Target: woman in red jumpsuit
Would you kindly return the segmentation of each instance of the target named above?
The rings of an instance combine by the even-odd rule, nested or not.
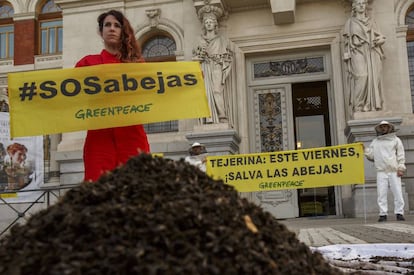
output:
[[[133,126],[120,127],[94,130],[88,130],[84,146],[83,153],[85,173],[84,180],[89,181],[96,181],[104,172],[112,170],[119,165],[124,163],[131,157],[141,153],[148,153],[150,150],[149,145],[145,131],[142,125],[135,125]],[[76,67],[99,65],[100,64],[128,62],[144,62],[137,42],[134,36],[134,32],[129,22],[121,12],[115,10],[111,10],[102,14],[98,18],[99,32],[104,44],[104,48],[100,54],[92,55],[87,55],[77,62]]]

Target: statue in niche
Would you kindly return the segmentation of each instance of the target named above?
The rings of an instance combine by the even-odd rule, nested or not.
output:
[[[349,103],[353,112],[360,112],[377,111],[382,109],[383,102],[382,93],[382,62],[385,57],[382,47],[386,39],[377,29],[373,21],[367,15],[367,0],[352,0],[352,14],[346,23],[344,31],[345,48],[344,49],[344,61],[346,65],[347,81],[347,85],[349,92]]]
[[[225,85],[230,73],[233,58],[233,54],[230,48],[230,41],[219,33],[219,21],[223,16],[224,12],[221,8],[209,5],[208,1],[198,12],[199,19],[202,23],[202,33],[196,46],[193,50],[193,60],[200,60],[204,75],[206,88],[207,97],[211,112],[211,117],[205,119],[205,123],[229,123],[231,119],[231,107],[230,92]]]

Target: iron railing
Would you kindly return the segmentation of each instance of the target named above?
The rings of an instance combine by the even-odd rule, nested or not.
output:
[[[53,186],[43,187],[39,189],[35,189],[14,191],[6,191],[0,192],[0,203],[5,205],[15,212],[16,216],[4,229],[1,229],[0,236],[1,237],[13,226],[21,219],[22,219],[27,215],[34,205],[39,204],[43,204],[45,209],[51,205],[51,199],[54,198],[58,199],[62,195],[62,191],[67,190],[72,188],[77,185],[65,185],[63,186]],[[37,192],[36,196],[29,202],[18,203],[20,205],[24,205],[23,211],[16,208],[15,206],[17,202],[8,202],[6,198],[13,196],[17,193],[21,193],[22,192]]]

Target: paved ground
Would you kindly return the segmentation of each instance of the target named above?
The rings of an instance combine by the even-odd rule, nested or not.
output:
[[[414,243],[414,215],[405,215],[406,221],[396,221],[394,216],[389,216],[387,222],[377,223],[377,217],[366,218],[343,218],[321,217],[298,218],[294,219],[279,220],[279,222],[285,224],[288,229],[296,233],[299,240],[310,246],[317,247],[335,244],[353,244],[376,243]]]

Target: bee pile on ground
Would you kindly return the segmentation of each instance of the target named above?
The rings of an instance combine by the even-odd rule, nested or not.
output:
[[[84,182],[64,194],[57,203],[32,215],[24,225],[16,224],[5,237],[0,240],[0,274],[83,274],[227,274],[301,274],[342,274],[339,270],[329,264],[322,255],[311,251],[309,247],[299,241],[294,233],[261,208],[245,199],[231,186],[209,177],[203,172],[184,162],[141,154],[111,172],[104,175],[96,182]]]

